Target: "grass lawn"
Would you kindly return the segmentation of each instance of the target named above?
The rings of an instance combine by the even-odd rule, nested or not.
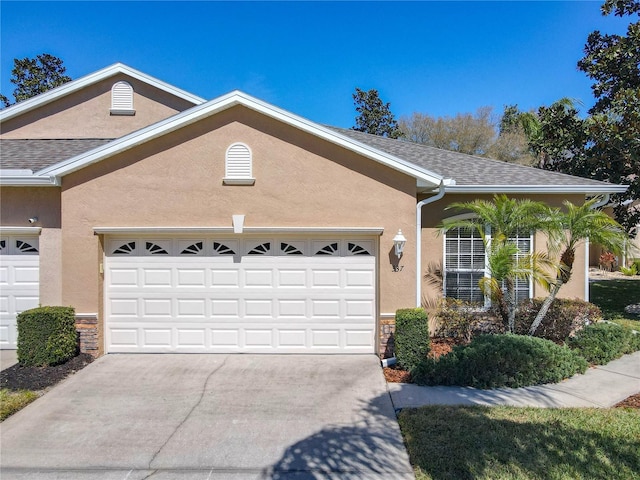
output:
[[[640,316],[629,314],[624,311],[625,306],[631,304],[640,303],[640,281],[636,280],[603,280],[590,283],[590,301],[601,308],[605,319],[634,329],[640,331]]]
[[[0,389],[0,421],[2,421],[14,413],[23,408],[37,398],[39,395],[35,392],[28,390],[11,391],[8,389]]]
[[[399,421],[417,480],[472,479],[625,479],[640,479],[640,412],[630,409],[548,409],[501,407],[462,407],[428,406],[417,409],[405,409],[400,412]]]

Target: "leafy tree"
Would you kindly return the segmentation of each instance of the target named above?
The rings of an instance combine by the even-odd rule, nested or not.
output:
[[[547,230],[549,220],[549,208],[543,203],[525,199],[511,199],[504,195],[494,195],[492,201],[475,199],[474,201],[453,203],[446,208],[473,213],[473,218],[447,222],[442,228],[443,232],[455,228],[476,229],[483,239],[485,246],[491,278],[480,280],[480,287],[496,304],[506,326],[510,332],[514,332],[517,301],[515,287],[518,278],[530,278],[546,286],[551,279],[546,271],[552,264],[545,254],[538,252],[532,254],[522,255],[520,259],[515,255],[519,252],[515,239],[519,233]],[[490,237],[486,231],[486,226],[490,227]]]
[[[547,224],[551,251],[561,251],[556,278],[551,287],[549,295],[545,299],[528,333],[533,335],[543,320],[562,286],[570,280],[574,263],[576,249],[578,245],[588,239],[605,247],[612,252],[620,253],[624,248],[627,236],[623,228],[609,216],[600,210],[593,209],[593,205],[600,199],[595,198],[577,206],[568,201],[564,201],[565,211],[554,209],[549,217],[551,222]]]
[[[35,96],[68,82],[72,79],[65,74],[66,69],[63,65],[63,61],[56,57],[46,53],[38,55],[35,59],[26,57],[23,59],[14,59],[14,65],[10,82],[17,86],[13,93],[16,103]],[[0,99],[6,108],[12,104],[6,96],[0,94]]]
[[[484,155],[488,152],[496,137],[495,123],[493,120],[491,107],[482,107],[474,114],[469,113],[459,114],[453,117],[433,117],[427,114],[413,113],[411,117],[402,117],[399,123],[399,127],[404,137],[410,141],[457,152],[473,155]]]
[[[531,132],[529,138],[529,144],[536,157],[536,163],[539,168],[572,174],[585,176],[585,158],[587,141],[586,122],[579,117],[579,113],[571,100],[565,98],[558,101],[549,106],[541,106],[538,110],[537,115],[529,120],[531,124]]]
[[[594,81],[591,88],[597,101],[590,111],[591,115],[587,122],[588,146],[586,153],[587,161],[577,173],[591,178],[630,185],[626,193],[613,195],[616,217],[630,234],[635,233],[640,222],[640,209],[629,208],[631,204],[640,198],[640,113],[640,21],[628,24],[626,36],[603,34],[595,30],[588,37],[584,51],[585,55],[578,63],[578,68]],[[606,0],[601,9],[604,15],[640,17],[640,0]]]
[[[398,138],[402,135],[394,116],[390,109],[390,103],[383,103],[379,96],[378,91],[374,89],[366,91],[356,88],[353,98],[358,114],[356,118],[356,126],[352,127],[353,130],[391,138]]]

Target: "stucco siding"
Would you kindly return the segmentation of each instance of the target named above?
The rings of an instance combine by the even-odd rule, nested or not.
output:
[[[2,123],[0,137],[9,139],[14,138],[44,139],[61,138],[116,138],[164,119],[193,106],[190,102],[184,100],[132,78],[120,74],[100,82]],[[135,116],[111,115],[111,86],[121,80],[129,82],[134,90],[134,100]]]
[[[400,227],[408,238],[415,238],[415,179],[264,117],[242,107],[235,107],[183,129],[64,177],[62,188],[63,215],[64,300],[82,311],[91,312],[99,309],[100,288],[98,272],[100,253],[99,237],[92,234],[95,226],[164,227],[231,227],[233,214],[245,214],[245,227],[383,227],[384,232],[380,239],[379,282],[379,312],[393,312],[398,308],[414,305],[415,268],[410,259],[415,258],[415,244],[408,242],[402,272],[392,273],[390,253],[393,249],[393,238]],[[254,186],[224,186],[226,148],[234,142],[242,142],[249,146],[253,155],[253,176],[257,179]]]
[[[40,304],[45,305],[60,305],[62,300],[62,280],[61,271],[62,267],[61,250],[61,219],[60,188],[53,187],[35,188],[13,187],[2,187],[0,191],[0,222],[3,227],[30,227],[37,226],[42,228],[39,239],[40,281]],[[28,220],[33,217],[38,217],[38,222],[32,226]]]

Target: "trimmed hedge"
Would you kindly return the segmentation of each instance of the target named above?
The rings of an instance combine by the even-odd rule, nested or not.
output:
[[[396,311],[395,347],[396,357],[399,365],[408,370],[412,370],[426,357],[430,350],[430,339],[428,325],[428,320],[426,312],[423,308],[411,308],[409,309],[400,309]]]
[[[586,327],[569,340],[569,346],[581,355],[591,364],[603,365],[626,354],[635,352],[640,350],[640,334],[634,334],[632,330],[613,323],[598,323]]]
[[[554,299],[543,321],[534,333],[536,337],[544,338],[561,344],[569,337],[589,324],[602,320],[602,312],[597,306],[585,301],[574,299]],[[527,335],[532,324],[543,303],[544,298],[537,298],[522,302],[518,307],[516,315],[515,334]]]
[[[533,337],[510,334],[482,335],[474,338],[470,344],[457,346],[449,353],[436,360],[428,358],[422,361],[410,374],[416,383],[424,385],[450,385],[469,386],[486,389],[504,387],[520,387],[558,382],[577,373],[583,373],[588,367],[587,361],[576,352],[564,346],[560,346],[548,340]]]
[[[17,318],[18,339],[17,346],[17,355],[20,365],[27,366],[48,366],[60,364],[65,362],[77,354],[77,335],[75,327],[75,311],[72,307],[46,306],[25,311],[19,314]]]

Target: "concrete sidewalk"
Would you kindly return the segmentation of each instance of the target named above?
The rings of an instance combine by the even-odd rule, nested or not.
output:
[[[550,407],[555,408],[578,407],[610,407],[630,396],[640,392],[640,351],[613,361],[606,365],[591,368],[583,375],[579,374],[560,383],[520,388],[504,388],[489,390],[484,390],[468,387],[447,387],[443,386],[429,387],[411,384],[387,383],[395,410],[428,405],[473,405],[492,406],[501,405],[525,407]]]

